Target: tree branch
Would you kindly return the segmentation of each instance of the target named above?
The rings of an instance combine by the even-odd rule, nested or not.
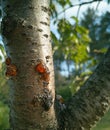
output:
[[[97,10],[101,1],[98,1],[96,8],[96,10]]]
[[[83,5],[90,4],[94,2],[101,1],[103,0],[91,0],[93,1],[85,2],[78,4],[72,5],[64,9],[60,12],[57,14],[59,15],[63,13],[64,11],[68,11],[67,10],[76,6],[80,6],[81,7]],[[55,17],[54,16],[54,18],[55,18]]]
[[[78,18],[81,7],[80,5],[78,8],[77,15],[77,20]]]
[[[66,105],[66,109],[65,109],[61,112],[60,113],[59,126],[60,130],[67,128],[67,130],[71,130],[69,129],[76,130],[82,130],[82,129],[86,130],[90,130],[91,127],[98,121],[99,121],[102,116],[103,116],[110,106],[110,47],[103,60],[98,66],[91,77],[90,77],[77,93],[72,97]]]

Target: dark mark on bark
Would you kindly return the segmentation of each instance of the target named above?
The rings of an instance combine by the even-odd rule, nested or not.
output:
[[[48,26],[50,25],[46,22],[41,21],[40,23],[44,25]]]
[[[33,29],[33,26],[31,25],[26,26],[30,29]]]
[[[25,86],[25,88],[31,89],[33,86],[34,85],[29,85]]]
[[[49,62],[50,56],[46,56],[45,59],[46,57],[46,62]]]
[[[42,35],[47,38],[48,38],[48,35],[46,34]]]
[[[31,41],[33,39],[31,37],[27,37],[26,40]]]
[[[24,32],[22,32],[21,34],[22,36],[26,36],[28,35]]]
[[[40,32],[44,31],[43,30],[39,28],[38,31]]]
[[[49,22],[49,18],[47,17],[46,18]]]
[[[36,42],[32,42],[32,45],[36,45],[39,44],[35,41]]]
[[[50,38],[49,42],[51,43],[52,41]]]
[[[49,56],[44,57],[47,59],[48,59],[51,57]]]
[[[42,11],[47,12],[50,10],[46,7],[44,6],[41,6],[42,10]]]
[[[31,48],[30,53],[36,53],[36,49],[32,49]]]
[[[35,63],[37,61],[35,59],[31,59],[30,62]]]
[[[29,9],[33,9],[35,8],[31,5],[29,5]]]
[[[49,82],[43,81],[43,86],[44,88],[48,86]]]

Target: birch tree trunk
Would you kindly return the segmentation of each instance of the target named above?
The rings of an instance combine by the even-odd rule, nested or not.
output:
[[[10,125],[13,130],[41,130],[52,129],[52,130],[56,129],[57,124],[56,123],[54,108],[54,96],[55,98],[54,89],[54,78],[53,63],[51,45],[49,21],[49,0],[3,0],[2,4],[4,15],[2,23],[2,33],[8,58],[6,62],[10,59],[10,64],[7,63],[7,70],[6,75],[10,76],[9,77],[10,91]],[[12,71],[16,71],[14,72],[18,74],[11,74]],[[11,70],[11,66],[15,66],[16,67]],[[46,72],[39,72],[44,71]]]
[[[4,0],[2,3],[4,13],[4,17],[2,23],[2,33],[5,46],[7,54],[6,65],[7,69],[5,74],[9,77],[10,91],[10,124],[12,130],[58,130],[89,130],[104,114],[108,109],[110,105],[110,48],[103,61],[99,65],[93,74],[85,84],[81,88],[65,105],[58,102],[56,106],[56,113],[55,115],[54,104],[55,97],[54,88],[54,76],[52,55],[50,39],[49,16],[49,0]]]

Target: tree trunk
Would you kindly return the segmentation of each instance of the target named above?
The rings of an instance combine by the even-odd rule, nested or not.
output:
[[[4,12],[4,17],[2,23],[2,33],[3,37],[8,58],[6,60],[6,68],[7,66],[6,74],[9,78],[10,90],[10,121],[11,129],[14,130],[57,130],[57,124],[54,107],[54,100],[55,96],[54,89],[54,77],[52,55],[50,39],[49,16],[49,0],[21,0],[23,1],[15,0],[4,0],[2,5]],[[56,109],[59,130],[89,130],[93,124],[101,118],[107,110],[110,105],[110,48],[107,54],[106,54],[104,59],[97,68],[93,75],[89,79],[79,91],[70,99],[66,105],[61,102],[57,102],[58,106]]]
[[[54,96],[55,98],[54,89],[54,75],[53,66],[52,53],[50,40],[49,13],[50,15],[49,8],[49,0],[21,0],[23,1],[15,0],[2,0],[2,5],[4,13],[4,17],[2,23],[2,33],[8,58],[7,58],[6,62],[7,70],[6,74],[9,78],[10,90],[10,121],[11,129],[16,130],[43,130],[52,129],[52,130],[56,129],[57,124],[56,122],[54,108]]]

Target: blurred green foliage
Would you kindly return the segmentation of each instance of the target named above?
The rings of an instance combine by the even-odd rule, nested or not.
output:
[[[8,94],[9,89],[7,81],[5,74],[5,67],[4,63],[0,63],[1,68],[0,69],[0,101],[1,101],[5,104],[9,103],[8,102],[9,97]]]
[[[4,59],[6,55],[4,48],[2,44],[0,44],[0,49],[2,53],[2,55],[0,59],[0,130],[3,130],[9,128],[9,109],[8,105],[9,95],[8,96],[9,89],[8,91],[9,88],[7,82],[7,80],[5,74],[5,68]]]
[[[93,8],[88,8],[83,15],[82,19],[79,21],[76,17],[72,16],[70,21],[68,20],[64,17],[55,22],[59,36],[60,37],[56,37],[56,33],[55,35],[53,31],[52,34],[52,40],[54,57],[55,71],[57,76],[56,79],[56,87],[61,86],[61,83],[57,77],[61,77],[61,76],[60,72],[63,70],[62,63],[65,62],[68,69],[68,73],[69,73],[68,77],[68,81],[64,79],[65,85],[63,86],[67,86],[71,89],[72,95],[78,90],[89,77],[95,69],[98,64],[103,57],[107,50],[110,45],[110,33],[109,29],[110,25],[109,23],[110,19],[110,13],[108,12],[100,16],[97,13]],[[73,70],[71,71],[69,67],[74,66]],[[63,79],[65,78],[62,75]]]
[[[53,45],[54,56],[56,59],[60,57],[61,57],[62,61],[67,60],[75,61],[73,62],[76,64],[84,63],[88,58],[89,58],[87,50],[88,44],[90,41],[90,39],[88,35],[89,31],[82,26],[79,25],[78,22],[77,18],[72,17],[72,18],[75,23],[73,24],[71,24],[68,20],[64,19],[59,20],[57,24],[58,24],[58,32],[60,36],[60,38],[57,38],[54,33],[52,33]]]
[[[9,128],[9,110],[8,106],[4,104],[0,101],[0,130],[3,130]]]
[[[81,25],[88,29],[89,31],[89,35],[91,39],[90,46],[89,44],[90,48],[90,53],[89,53],[91,56],[92,57],[99,62],[103,57],[103,55],[107,50],[108,46],[109,48],[110,42],[110,22],[109,24],[110,18],[110,14],[109,12],[105,12],[107,13],[101,15],[101,16],[98,15],[94,9],[90,8],[89,9],[88,7],[87,12],[86,11],[83,15],[83,17],[81,21]]]
[[[75,23],[73,24],[71,24],[68,20],[64,19],[59,20],[58,23],[58,32],[60,36],[59,40],[58,38],[56,43],[56,38],[54,44],[53,49],[53,51],[55,47],[56,50],[55,55],[57,52],[57,56],[59,52],[61,52],[59,55],[61,55],[62,52],[62,56],[64,57],[64,60],[72,60],[76,63],[74,64],[79,64],[83,62],[88,58],[87,47],[90,40],[90,38],[88,36],[88,30],[83,27],[79,25],[78,26],[78,22],[77,18],[72,17],[72,18]],[[53,40],[54,42],[55,34],[52,35]]]

